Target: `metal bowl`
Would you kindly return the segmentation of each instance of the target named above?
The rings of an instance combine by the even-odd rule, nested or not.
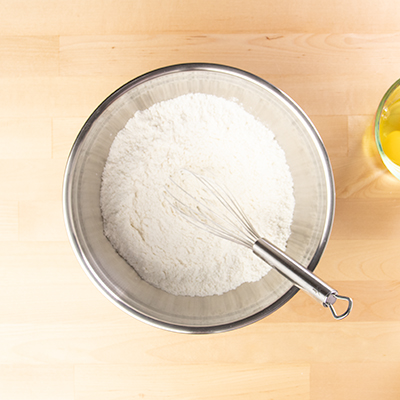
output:
[[[310,270],[314,270],[325,248],[332,226],[334,210],[334,185],[330,163],[325,149],[316,129],[301,109],[284,93],[269,83],[249,73],[230,67],[211,64],[181,64],[152,71],[129,82],[110,95],[92,114],[82,128],[72,148],[65,171],[63,194],[64,217],[70,241],[80,263],[87,274],[100,291],[125,312],[149,324],[173,331],[191,333],[210,333],[226,331],[244,326],[265,317],[284,305],[298,290],[287,280],[273,270],[258,282],[243,284],[236,289],[219,296],[197,297],[175,296],[152,286],[140,278],[132,267],[119,256],[104,235],[100,207],[100,194],[101,176],[110,147],[116,135],[137,110],[146,109],[155,103],[189,93],[206,93],[229,99],[235,98],[247,110],[274,132],[277,140],[286,153],[287,162],[291,170],[294,183],[295,208],[291,234],[287,246],[287,253]]]

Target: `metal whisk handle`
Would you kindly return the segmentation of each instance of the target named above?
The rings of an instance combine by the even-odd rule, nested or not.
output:
[[[263,260],[273,267],[295,285],[309,294],[324,306],[329,307],[335,319],[343,319],[351,312],[353,302],[351,298],[338,295],[338,292],[316,276],[310,271],[265,239],[261,238],[253,244],[253,252]],[[338,316],[333,306],[337,299],[342,299],[348,301],[348,309],[342,314]]]

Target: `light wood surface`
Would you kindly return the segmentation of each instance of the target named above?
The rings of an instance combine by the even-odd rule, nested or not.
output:
[[[400,76],[400,2],[393,0],[218,0],[58,0],[0,0],[0,400],[232,399],[336,399],[393,400],[400,397],[400,183],[387,172],[378,158],[370,128],[374,112],[385,90]],[[335,219],[331,239],[316,272],[343,293],[351,295],[355,303],[353,313],[344,321],[334,322],[327,311],[299,292],[287,305],[258,323],[224,334],[197,336],[170,333],[145,325],[117,309],[89,281],[72,253],[63,224],[61,192],[64,169],[69,150],[84,121],[103,99],[122,84],[144,72],[170,64],[193,61],[223,63],[255,73],[287,92],[304,110],[319,129],[333,166],[337,198]]]

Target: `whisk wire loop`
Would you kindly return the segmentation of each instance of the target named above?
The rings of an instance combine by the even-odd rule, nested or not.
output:
[[[207,178],[199,175],[195,175],[211,192],[220,203],[234,216],[236,220],[254,240],[254,242],[260,237],[257,233],[254,227],[248,218],[239,204],[228,189],[223,187]]]
[[[204,200],[200,200],[191,194],[174,180],[171,176],[170,181],[177,190],[180,195],[184,196],[185,200],[190,200],[195,205],[189,206],[186,201],[183,201],[166,186],[164,188],[164,194],[166,199],[173,209],[177,212],[189,222],[197,227],[207,231],[219,237],[247,247],[251,249],[255,242],[259,237],[251,223],[231,193],[227,189],[205,177],[188,170],[182,170],[182,172],[190,174],[199,181],[209,194],[220,203],[225,211],[229,211],[221,214],[210,207]]]

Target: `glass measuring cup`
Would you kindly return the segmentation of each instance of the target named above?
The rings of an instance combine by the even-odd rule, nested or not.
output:
[[[390,87],[383,97],[378,107],[375,117],[375,139],[378,150],[383,162],[387,168],[396,178],[400,179],[400,78]]]

